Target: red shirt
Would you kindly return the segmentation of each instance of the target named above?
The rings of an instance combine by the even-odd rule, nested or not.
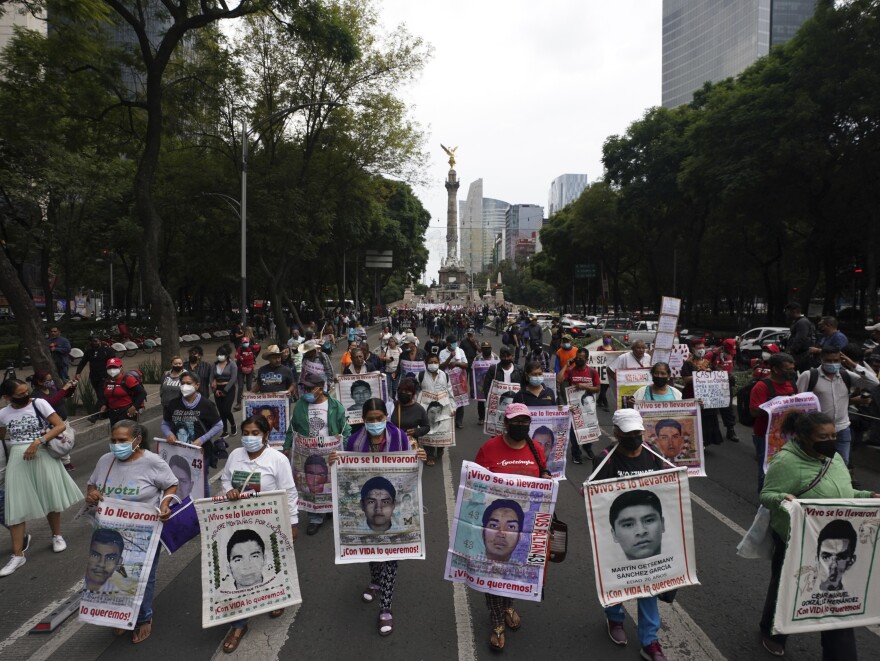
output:
[[[133,405],[133,400],[129,392],[138,386],[138,381],[134,376],[123,374],[113,380],[109,380],[105,383],[104,394],[104,398],[109,409],[114,409],[127,408]],[[123,378],[125,381],[125,386],[123,386]]]
[[[585,384],[591,386],[596,386],[600,385],[600,379],[595,369],[586,365],[583,369],[573,368],[569,369],[566,375],[567,379],[571,385]]]
[[[771,399],[767,385],[764,381],[760,381],[752,388],[749,403],[750,408],[756,408],[765,403]],[[773,383],[773,387],[775,392],[775,396],[789,396],[797,393],[796,389],[791,382],[787,381],[783,383]],[[756,417],[755,420],[753,433],[757,436],[762,436],[766,435],[769,419],[767,414],[762,412],[762,415]]]
[[[722,370],[730,374],[734,371],[734,356],[721,351],[716,352],[712,352],[711,355],[710,362],[715,370]]]
[[[538,466],[528,444],[517,450],[513,449],[504,441],[503,436],[499,435],[489,440],[481,447],[476,456],[475,462],[493,473],[504,473],[536,477],[540,477]],[[546,461],[543,449],[539,444],[534,444],[535,449],[542,463],[546,466]]]

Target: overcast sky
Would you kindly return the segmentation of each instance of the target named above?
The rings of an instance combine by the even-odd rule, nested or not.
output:
[[[550,181],[562,173],[586,173],[591,182],[601,176],[601,147],[607,136],[622,132],[648,108],[661,103],[661,46],[662,2],[655,0],[450,0],[435,3],[412,0],[378,0],[384,23],[389,27],[402,23],[433,46],[434,54],[419,80],[404,91],[404,99],[412,105],[412,116],[427,130],[430,159],[427,174],[431,184],[415,191],[432,216],[432,228],[427,237],[431,253],[426,282],[435,277],[445,250],[446,194],[443,184],[449,164],[439,144],[458,147],[456,168],[461,184],[458,199],[465,200],[469,183],[482,176],[485,196],[516,203],[538,204],[546,208]]]

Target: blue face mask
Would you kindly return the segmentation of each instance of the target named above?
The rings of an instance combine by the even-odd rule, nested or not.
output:
[[[543,385],[544,381],[543,376],[529,376],[529,382],[531,386],[536,386]]]
[[[831,374],[838,374],[841,368],[841,364],[837,363],[822,363],[822,368],[826,373]]]
[[[242,436],[242,445],[247,452],[252,453],[256,453],[262,448],[264,443],[262,436]]]
[[[316,397],[314,393],[310,392],[303,393],[303,397],[307,403],[315,403],[316,399]]]
[[[378,422],[365,423],[365,427],[367,431],[370,436],[378,436],[385,432],[387,423],[387,421]]]
[[[450,351],[454,351],[457,349],[458,345],[457,343],[450,343],[449,346]]]
[[[110,449],[116,459],[124,461],[131,457],[134,452],[133,444],[131,441],[126,443],[110,443]]]

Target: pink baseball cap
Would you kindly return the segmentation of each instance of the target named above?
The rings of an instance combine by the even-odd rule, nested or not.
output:
[[[519,403],[515,403],[508,405],[505,411],[505,418],[509,420],[510,419],[521,416],[526,416],[531,418],[530,410],[525,404]]]

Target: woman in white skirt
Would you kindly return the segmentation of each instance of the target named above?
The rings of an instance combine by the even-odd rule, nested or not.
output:
[[[66,550],[66,543],[61,535],[61,512],[81,500],[82,494],[60,460],[51,456],[45,447],[49,441],[65,430],[65,424],[45,400],[30,398],[28,384],[16,379],[9,379],[0,384],[0,394],[10,403],[0,411],[0,436],[6,447],[8,460],[5,472],[5,521],[11,532],[13,553],[11,560],[0,571],[0,576],[9,576],[26,562],[24,555],[26,521],[46,516],[51,529],[53,551],[58,552]]]

